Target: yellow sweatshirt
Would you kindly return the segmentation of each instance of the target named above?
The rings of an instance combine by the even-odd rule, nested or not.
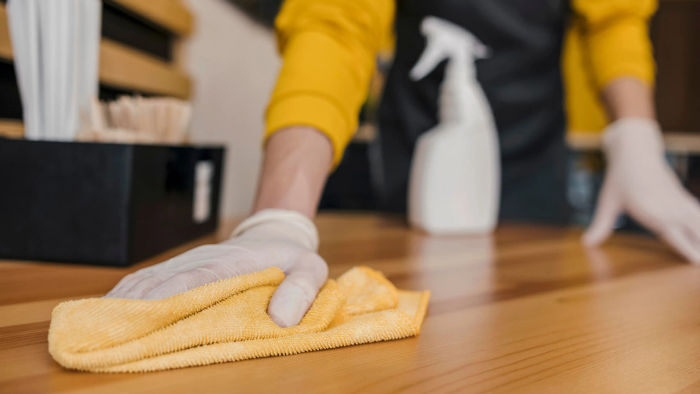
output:
[[[374,71],[376,54],[392,34],[396,0],[286,0],[276,21],[276,28],[280,53],[283,58],[283,66],[266,112],[265,138],[285,127],[297,125],[312,126],[326,134],[333,145],[335,164],[339,162],[346,146],[356,130],[359,111],[367,96],[370,79]],[[657,0],[571,0],[573,16],[566,35],[563,61],[569,129],[577,131],[600,131],[608,122],[598,100],[598,92],[610,81],[621,76],[634,76],[652,85],[655,70],[648,33],[648,20],[657,7]]]

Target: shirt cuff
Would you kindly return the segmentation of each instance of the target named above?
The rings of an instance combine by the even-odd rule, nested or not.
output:
[[[333,150],[333,167],[337,166],[342,158],[344,150],[353,135],[347,132],[348,126],[341,111],[329,100],[314,94],[295,94],[271,102],[266,112],[266,126],[264,136],[264,142],[268,140],[271,135],[287,127],[296,126],[307,126],[315,128],[327,136],[331,142]]]
[[[589,49],[591,54],[597,87],[601,89],[615,79],[626,76],[636,77],[653,87],[655,75],[655,66],[653,58],[651,45],[648,35],[648,25],[642,18],[630,16],[615,21],[602,28],[590,32],[588,38]]]

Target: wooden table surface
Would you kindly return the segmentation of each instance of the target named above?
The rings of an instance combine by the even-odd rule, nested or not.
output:
[[[411,392],[642,393],[700,393],[700,269],[684,263],[659,242],[642,235],[617,235],[598,252],[585,251],[579,244],[580,229],[508,225],[500,227],[493,238],[457,236],[430,237],[408,229],[399,219],[367,215],[323,214],[318,221],[322,237],[321,254],[328,261],[333,278],[355,265],[367,265],[382,271],[398,286],[407,289],[430,289],[433,294],[421,335],[415,338],[288,356],[145,374],[92,374],[67,371],[58,366],[47,353],[47,333],[51,309],[63,300],[104,294],[126,273],[157,262],[195,245],[186,245],[128,269],[11,261],[0,262],[0,392],[29,392],[231,392],[261,390],[284,392]],[[213,241],[213,236],[198,243]]]

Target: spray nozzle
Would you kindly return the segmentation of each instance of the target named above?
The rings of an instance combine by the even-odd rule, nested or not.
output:
[[[468,67],[473,66],[474,60],[489,57],[489,49],[468,31],[458,25],[436,17],[430,16],[424,19],[421,25],[421,30],[427,40],[427,45],[419,60],[410,72],[410,77],[414,80],[422,79],[427,75],[441,62],[446,59],[452,60],[457,67]]]

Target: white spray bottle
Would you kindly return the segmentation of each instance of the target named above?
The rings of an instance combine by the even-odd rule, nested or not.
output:
[[[414,154],[410,176],[408,202],[410,224],[431,233],[487,233],[493,230],[497,222],[500,191],[500,157],[497,132],[490,107],[482,89],[476,78],[475,59],[487,57],[488,49],[471,34],[460,26],[432,16],[423,20],[421,29],[427,40],[427,45],[421,57],[409,74],[414,81],[426,77],[442,60],[448,60],[439,95],[439,124],[422,135],[418,140]]]

